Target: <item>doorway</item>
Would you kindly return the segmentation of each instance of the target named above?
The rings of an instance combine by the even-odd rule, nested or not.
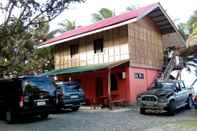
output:
[[[103,81],[101,77],[96,77],[96,87],[95,85],[96,89],[96,97],[104,96],[103,95]]]

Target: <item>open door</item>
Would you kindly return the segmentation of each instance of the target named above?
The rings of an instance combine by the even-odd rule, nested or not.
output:
[[[95,89],[96,93],[95,91],[96,94],[97,99],[98,97],[103,96],[103,81],[101,77],[97,77],[96,80],[96,91]]]

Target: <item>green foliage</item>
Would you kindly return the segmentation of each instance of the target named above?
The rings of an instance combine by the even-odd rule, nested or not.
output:
[[[54,32],[48,34],[49,28],[48,22],[52,20],[60,14],[64,9],[68,8],[71,3],[76,2],[80,2],[83,0],[49,0],[45,1],[29,0],[8,0],[4,2],[0,1],[0,6],[1,18],[6,18],[0,25],[0,77],[7,76],[13,76],[43,72],[43,70],[49,70],[53,68],[53,48],[42,49],[40,50],[35,49],[35,46],[39,44],[45,40],[49,37],[53,37]]]
[[[180,23],[178,26],[178,28],[182,36],[186,39],[189,37],[187,36],[192,36],[197,35],[197,11],[194,11],[193,15],[192,15],[186,23]]]
[[[63,22],[58,24],[61,26],[60,32],[64,32],[72,30],[76,28],[76,23],[77,22],[73,21],[67,19]]]
[[[193,35],[197,34],[197,12],[196,10],[190,18],[188,22],[186,23],[188,23],[188,27],[189,31],[191,34],[192,35]]]
[[[126,9],[127,11],[131,11],[136,9],[136,6],[132,5],[130,7],[129,5]]]
[[[189,34],[188,28],[187,24],[183,23],[181,23],[178,25],[178,29],[180,33],[185,40],[188,38]]]
[[[115,16],[115,12],[112,11],[112,10],[105,8],[101,8],[98,13],[96,13],[92,14],[93,20],[95,22],[106,19],[107,18],[111,18],[109,17]]]

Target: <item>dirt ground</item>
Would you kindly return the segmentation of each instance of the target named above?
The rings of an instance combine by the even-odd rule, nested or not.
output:
[[[40,120],[39,117],[29,118],[24,118],[20,120],[15,124],[6,124],[6,122],[0,119],[0,131],[165,131],[192,131],[197,130],[197,110],[178,110],[175,116],[168,116],[165,114],[156,114],[152,113],[147,115],[140,115],[138,109],[134,107],[127,107],[125,108],[120,108],[112,110],[104,109],[91,110],[86,108],[81,108],[78,112],[64,111],[53,114],[46,120]]]

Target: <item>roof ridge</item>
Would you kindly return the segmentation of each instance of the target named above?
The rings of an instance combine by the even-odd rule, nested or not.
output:
[[[146,12],[159,6],[159,3],[154,3],[146,6],[141,7],[134,10],[122,13],[119,15],[108,18],[89,25],[80,27],[73,30],[67,31],[58,36],[48,40],[41,45],[51,44],[58,41],[72,37],[89,32],[100,29],[110,26],[118,24],[135,18],[140,16],[146,13]]]

